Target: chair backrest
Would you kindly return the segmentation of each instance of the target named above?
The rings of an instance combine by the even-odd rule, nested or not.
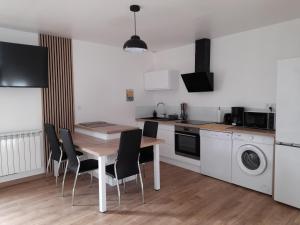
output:
[[[61,128],[60,131],[60,136],[62,140],[64,148],[65,151],[68,159],[68,165],[70,169],[76,172],[76,171],[78,167],[78,162],[76,153],[72,138],[71,134],[69,130],[70,129]]]
[[[157,137],[158,123],[159,122],[149,121],[145,121],[144,124],[143,132],[143,136],[145,136],[155,138]]]
[[[52,153],[52,159],[58,161],[59,161],[61,154],[60,146],[55,129],[54,125],[46,123],[44,125],[45,131],[47,138],[48,142],[49,142]]]
[[[144,123],[143,136],[145,136],[155,138],[157,137],[158,126],[158,122],[150,121],[145,121]],[[140,163],[144,163],[148,162],[153,161],[154,158],[153,153],[153,146],[143,148],[140,152]]]
[[[140,149],[141,140],[142,136],[142,130],[140,129],[135,129],[137,130],[132,130],[126,131],[121,133],[119,148],[117,158],[117,162],[116,167],[118,179],[120,179],[140,173],[139,172],[138,165],[138,161]]]

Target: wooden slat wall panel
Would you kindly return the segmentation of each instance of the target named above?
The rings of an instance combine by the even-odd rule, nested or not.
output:
[[[73,131],[74,129],[74,121],[73,98],[73,82],[72,59],[72,43],[71,39],[65,38],[42,34],[39,34],[39,40],[40,46],[48,47],[48,65],[49,87],[42,90],[42,94],[43,104],[43,119],[44,123],[50,123],[54,124],[58,132],[59,128],[67,128]],[[45,137],[45,156],[47,161],[49,154],[49,146]],[[53,166],[51,163],[50,170],[53,173]]]

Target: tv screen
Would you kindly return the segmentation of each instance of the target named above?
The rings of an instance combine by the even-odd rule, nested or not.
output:
[[[48,87],[48,49],[44,47],[27,45],[17,44],[4,42],[0,42],[0,87],[44,87],[42,88]]]

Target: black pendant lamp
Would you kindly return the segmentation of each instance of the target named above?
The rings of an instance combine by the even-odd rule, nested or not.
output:
[[[137,34],[136,36],[136,12],[140,11],[140,6],[138,5],[131,5],[130,7],[130,11],[134,12],[134,29],[135,33],[129,40],[124,43],[123,48],[125,51],[130,52],[138,53],[147,51],[148,48],[146,43],[142,40],[140,38]]]

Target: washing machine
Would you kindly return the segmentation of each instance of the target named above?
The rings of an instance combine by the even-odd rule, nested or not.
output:
[[[241,186],[257,191],[267,194],[272,195],[273,169],[274,138],[269,136],[259,135],[246,134],[242,133],[234,133],[233,136],[232,163],[232,183]]]

